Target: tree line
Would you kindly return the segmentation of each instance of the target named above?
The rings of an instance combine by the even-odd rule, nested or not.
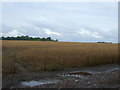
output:
[[[99,43],[108,43],[112,44],[112,42],[96,42]]]
[[[56,38],[55,40],[50,37],[44,38],[45,37],[41,38],[39,37],[35,37],[23,36],[19,36],[15,37],[0,37],[0,40],[26,40],[39,41],[58,41]]]

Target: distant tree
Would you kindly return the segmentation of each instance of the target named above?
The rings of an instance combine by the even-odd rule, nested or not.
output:
[[[11,37],[7,37],[7,40],[11,40]]]
[[[51,37],[47,37],[47,41],[51,41],[52,40]]]
[[[41,41],[46,41],[46,38],[41,38]]]
[[[51,39],[51,37],[43,38],[45,37],[42,38],[38,37],[32,38],[34,37],[30,37],[26,35],[27,36],[23,36],[11,37],[0,37],[1,40],[26,40],[39,41],[59,41],[57,39],[55,40]]]
[[[0,38],[3,40],[6,38],[2,37]]]
[[[101,43],[112,44],[112,42],[98,42],[96,43]]]
[[[104,42],[96,42],[99,43],[106,43]]]
[[[55,41],[58,42],[57,38]]]

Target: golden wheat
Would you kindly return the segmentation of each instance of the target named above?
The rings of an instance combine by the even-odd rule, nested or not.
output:
[[[118,45],[116,44],[98,43],[87,43],[69,42],[57,42],[39,41],[11,41],[7,40],[2,42],[3,46],[2,44],[3,54],[4,57],[3,60],[3,70],[8,66],[9,68],[9,64],[4,64],[7,63],[12,63],[10,62],[8,61],[11,60],[15,62],[18,62],[30,69],[33,70],[59,70],[67,68],[82,67],[80,66],[96,65],[112,63],[116,63],[118,62],[117,58],[118,54]],[[7,60],[4,59],[4,58],[9,59]],[[12,65],[14,64],[10,64]]]

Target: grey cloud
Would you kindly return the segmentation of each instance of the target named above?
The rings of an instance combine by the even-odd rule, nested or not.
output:
[[[1,29],[2,33],[6,33],[9,32],[14,29],[13,26],[5,25],[7,24],[2,24],[2,31]]]
[[[16,32],[22,33],[26,35],[33,36],[45,37],[50,36],[53,38],[63,41],[107,41],[111,41],[116,42],[117,40],[117,32],[116,25],[114,22],[118,19],[114,17],[117,15],[115,10],[116,8],[117,7],[112,7],[111,8],[112,4],[108,3],[105,3],[103,8],[103,4],[99,3],[14,3],[14,4],[10,6],[10,8],[5,5],[7,10],[6,13],[3,14],[6,15],[5,23],[7,23],[7,25],[13,25],[12,27],[6,26],[4,26],[3,31],[3,33],[5,33],[9,32],[14,29],[18,31]],[[84,29],[86,32],[87,33],[83,32],[84,34],[82,35],[79,33],[81,29]],[[109,30],[104,30],[104,28],[106,28]],[[106,5],[108,5],[107,8],[106,9]],[[17,27],[13,27],[16,25],[17,25]],[[47,31],[44,30],[47,29]],[[110,6],[110,8],[108,7],[109,6]],[[12,12],[12,16],[11,14]],[[16,19],[15,17],[16,15]]]

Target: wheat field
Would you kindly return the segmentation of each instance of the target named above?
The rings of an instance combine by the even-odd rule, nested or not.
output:
[[[27,68],[31,70],[38,71],[49,71],[62,70],[68,68],[78,68],[82,66],[91,66],[103,64],[116,63],[118,62],[118,44],[102,43],[88,43],[70,42],[58,42],[40,41],[17,41],[3,40],[2,43],[2,59],[3,73],[15,73],[15,64],[16,62],[21,64]]]

